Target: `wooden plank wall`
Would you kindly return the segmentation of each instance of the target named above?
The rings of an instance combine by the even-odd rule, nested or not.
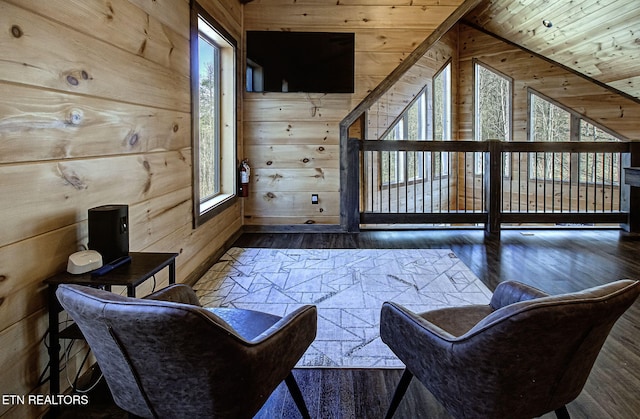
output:
[[[3,394],[48,393],[48,382],[38,387],[38,378],[45,370],[48,360],[44,339],[48,325],[45,288],[41,281],[66,267],[67,256],[87,242],[87,208],[113,203],[130,205],[130,251],[159,251],[180,252],[177,262],[178,281],[183,281],[203,266],[242,227],[241,204],[237,204],[197,230],[192,229],[189,26],[189,1],[109,0],[11,0],[0,2],[0,57],[0,185],[0,386]],[[204,4],[237,39],[242,40],[242,8],[236,0],[205,0]],[[29,418],[38,416],[37,407],[0,405],[0,415]],[[158,288],[166,284],[166,275],[159,277]],[[79,362],[72,360],[71,370]]]
[[[610,129],[627,139],[640,139],[640,126],[637,122],[640,117],[640,103],[610,91],[599,85],[549,62],[517,47],[464,24],[459,24],[459,61],[460,59],[458,113],[460,122],[459,140],[473,140],[473,58],[477,59],[491,67],[514,79],[513,94],[513,141],[526,141],[528,113],[527,100],[527,89],[531,88]]]
[[[336,225],[340,224],[339,191],[339,122],[463,1],[457,0],[422,0],[409,3],[399,0],[381,0],[373,3],[359,0],[349,0],[337,2],[306,0],[255,0],[244,6],[244,30],[272,30],[356,32],[356,92],[352,94],[244,93],[244,152],[253,168],[249,197],[244,199],[244,224],[248,226],[271,226],[315,224]],[[319,205],[311,205],[311,193],[319,193]]]

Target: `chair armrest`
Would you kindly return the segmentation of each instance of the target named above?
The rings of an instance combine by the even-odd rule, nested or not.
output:
[[[457,337],[441,328],[435,324],[398,304],[391,302],[385,302],[382,307],[381,311],[380,326],[380,335],[383,341],[389,345],[391,340],[415,340],[416,334],[420,335],[424,334],[428,335],[428,339],[442,340],[442,344],[447,344]],[[406,337],[400,338],[403,334]]]
[[[190,286],[183,284],[172,284],[143,298],[145,299],[156,300],[201,306],[198,298],[193,290]]]
[[[451,357],[452,348],[458,343],[459,339],[407,309],[395,303],[385,302],[381,308],[380,335],[382,340],[401,361],[405,364],[407,369],[423,383],[433,382],[434,384],[427,387],[430,391],[439,388],[451,390],[448,386],[454,385],[457,380],[451,380],[452,372],[457,361]]]
[[[507,281],[499,284],[493,294],[490,304],[493,309],[497,310],[501,308],[518,302],[525,301],[548,296],[548,294],[538,289],[522,283],[514,281]]]
[[[286,316],[282,318],[270,327],[250,341],[253,344],[261,344],[270,339],[285,339],[284,342],[286,342],[286,336],[290,334],[292,339],[296,339],[299,334],[305,335],[310,338],[309,344],[315,339],[317,328],[317,308],[313,305],[305,305],[295,310]]]

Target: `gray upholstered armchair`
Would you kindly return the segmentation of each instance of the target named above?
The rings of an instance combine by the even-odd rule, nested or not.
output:
[[[384,303],[381,313],[381,338],[406,366],[387,413],[388,418],[393,416],[413,376],[417,377],[451,415],[457,418],[533,418],[555,410],[557,418],[569,418],[566,405],[580,394],[601,348],[615,322],[634,302],[640,291],[640,281],[622,280],[579,292],[548,297],[544,292],[517,282],[505,282],[498,285],[488,307],[476,305],[443,309],[417,314],[393,303]]]
[[[206,309],[199,306],[198,299],[190,287],[180,284],[170,286],[144,299],[131,298],[92,288],[62,284],[57,291],[58,300],[79,326],[97,360],[116,403],[123,409],[139,417],[186,418],[206,417],[251,418],[262,406],[276,387],[284,380],[304,418],[309,416],[302,395],[291,371],[315,337],[317,318],[315,306],[304,306],[284,317],[248,310],[218,308]]]

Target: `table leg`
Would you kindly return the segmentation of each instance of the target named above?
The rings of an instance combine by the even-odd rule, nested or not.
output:
[[[175,284],[176,279],[176,275],[175,258],[169,265],[169,284]]]

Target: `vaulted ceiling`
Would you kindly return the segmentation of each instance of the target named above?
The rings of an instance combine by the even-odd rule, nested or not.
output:
[[[476,8],[466,15],[464,20],[477,27],[558,63],[574,71],[582,74],[640,101],[640,2],[636,0],[483,0]]]

